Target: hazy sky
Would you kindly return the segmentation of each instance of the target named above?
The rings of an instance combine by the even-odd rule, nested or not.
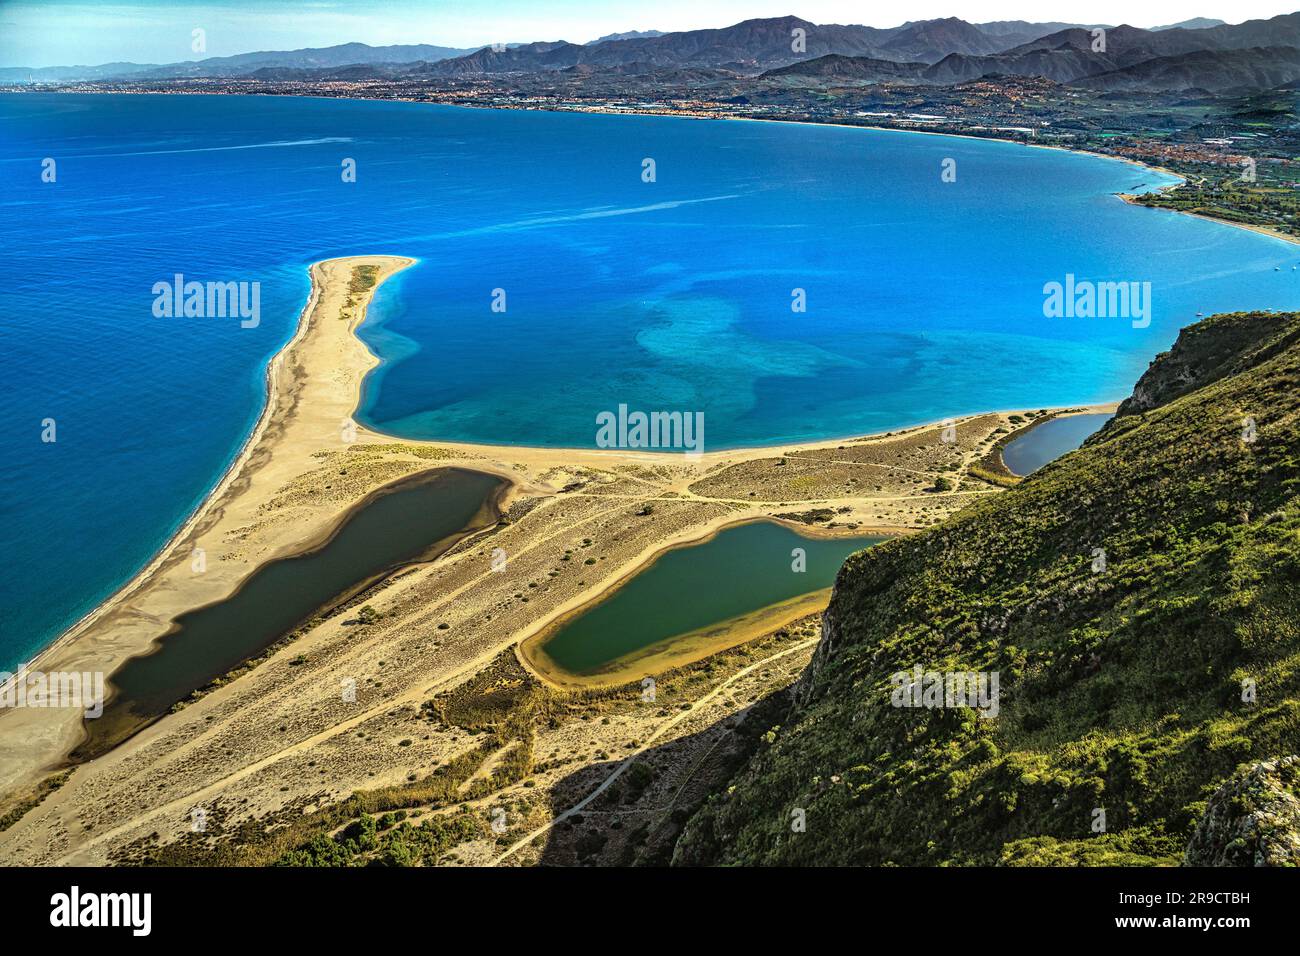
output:
[[[1192,7],[1184,0],[915,0],[903,7],[855,0],[493,0],[134,0],[127,2],[80,0],[0,0],[0,66],[50,66],[126,61],[160,63],[262,50],[326,46],[354,40],[372,44],[423,43],[460,47],[544,39],[583,42],[608,33],[643,29],[676,30],[724,26],[749,18],[794,14],[815,22],[893,26],[904,21],[956,15],[971,22],[1013,19],[1153,26],[1205,15],[1234,22],[1292,12],[1300,6],[1297,0],[1238,0],[1219,9]],[[206,52],[198,55],[190,48],[195,27],[206,31]]]

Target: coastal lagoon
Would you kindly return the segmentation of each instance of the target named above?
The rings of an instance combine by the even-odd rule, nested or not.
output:
[[[1109,413],[1090,413],[1061,416],[1036,424],[1022,435],[1008,442],[1002,450],[1003,461],[1013,474],[1024,476],[1032,473],[1065,454],[1080,447],[1086,439],[1099,430],[1113,415]]]
[[[383,362],[367,381],[358,420],[400,437],[591,448],[597,415],[620,407],[704,414],[708,449],[783,443],[878,431],[980,410],[1087,404],[1119,398],[1197,312],[1300,306],[1300,250],[1280,240],[1185,216],[1127,206],[1112,195],[1159,187],[1172,179],[1126,163],[1012,144],[860,129],[646,117],[473,110],[415,104],[299,98],[29,94],[0,96],[0,196],[7,380],[0,401],[6,459],[0,491],[0,543],[7,561],[0,621],[0,669],[30,657],[142,567],[219,480],[251,431],[263,404],[265,363],[291,336],[309,290],[307,264],[342,254],[393,253],[421,260],[381,288],[362,335]],[[1067,279],[1151,283],[1151,324],[1139,329],[1126,319],[1045,318],[1042,286]],[[259,320],[154,315],[154,286],[179,274],[193,280],[259,284]],[[956,182],[942,180],[943,160],[956,160]],[[644,159],[655,159],[655,182],[642,181]]]
[[[595,676],[615,670],[622,660],[677,641],[684,636],[702,638],[698,643],[706,650],[716,650],[717,638],[727,638],[727,623],[743,621],[746,615],[831,586],[844,559],[884,539],[870,536],[810,538],[776,522],[760,521],[729,527],[703,543],[669,550],[607,597],[578,612],[530,648],[528,654],[550,674]],[[717,627],[717,634],[701,633]]]

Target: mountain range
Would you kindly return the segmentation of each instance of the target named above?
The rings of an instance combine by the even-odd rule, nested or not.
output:
[[[988,76],[1040,76],[1056,82],[1104,90],[1201,90],[1211,92],[1244,92],[1281,86],[1300,80],[1300,14],[1288,14],[1265,21],[1248,21],[1242,24],[1145,30],[1125,25],[1105,29],[1103,48],[1091,28],[1069,27],[1006,48],[1000,52],[982,54],[954,50],[937,60],[921,55],[907,58],[914,62],[882,64],[879,57],[843,56],[823,62],[826,58],[813,58],[764,72],[763,78],[816,85],[831,82],[881,83],[904,77],[919,83],[956,84]]]
[[[424,72],[432,76],[457,76],[521,72],[530,73],[579,66],[610,68],[638,62],[656,68],[704,67],[728,69],[741,74],[755,73],[824,55],[868,56],[880,60],[934,62],[949,54],[988,55],[1031,41],[1059,28],[1062,24],[1001,23],[991,32],[956,18],[920,21],[886,29],[855,25],[817,24],[792,16],[747,20],[725,28],[679,32],[586,45],[558,42],[534,43],[499,52],[487,47],[467,56],[448,58],[429,65]]]
[[[424,45],[372,47],[358,42],[318,49],[251,53],[161,65],[118,63],[90,67],[0,68],[0,82],[161,81],[200,78],[242,78],[309,81],[392,79],[419,82],[541,74],[562,71],[619,75],[669,73],[680,79],[718,71],[785,84],[961,83],[989,75],[1034,76],[1106,90],[1199,89],[1214,92],[1271,88],[1300,80],[1300,17],[1299,13],[1231,25],[1204,17],[1146,30],[1126,25],[1104,27],[1104,49],[1097,42],[1096,26],[1053,22],[999,21],[976,25],[954,17],[908,22],[893,28],[814,23],[792,16],[748,20],[723,28],[661,33],[653,30],[609,35],[582,45],[561,40],[488,46],[473,50]]]
[[[262,68],[311,70],[360,65],[406,64],[433,61],[468,54],[473,50],[418,44],[409,45],[375,46],[354,42],[323,48],[310,48],[291,51],[264,51],[160,65],[119,62],[95,66],[58,66],[37,68],[15,67],[0,68],[0,82],[66,82],[93,81],[126,77],[153,79],[196,77],[232,77],[249,75]]]

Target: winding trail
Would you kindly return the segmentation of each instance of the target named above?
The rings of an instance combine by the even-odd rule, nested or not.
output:
[[[577,803],[554,818],[548,823],[534,830],[515,843],[487,864],[497,866],[521,849],[527,846],[568,818],[580,812],[614,783],[638,757],[649,749],[653,743],[683,720],[695,713],[739,679],[775,660],[816,644],[820,638],[811,638],[769,656],[740,670],[691,705],[690,709],[679,712],[660,725],[637,750],[623,760],[598,787]]]

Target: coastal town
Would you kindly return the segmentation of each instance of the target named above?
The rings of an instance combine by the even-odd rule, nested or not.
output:
[[[571,111],[836,124],[994,138],[1114,156],[1165,169],[1186,179],[1189,185],[1139,198],[1143,205],[1188,211],[1300,238],[1300,126],[1297,122],[1297,94],[1279,91],[1241,96],[1190,96],[1179,93],[1106,93],[1070,88],[1041,77],[989,76],[951,86],[804,82],[776,76],[747,76],[720,71],[688,70],[644,74],[572,68],[541,73],[476,74],[460,77],[377,77],[360,68],[358,78],[278,76],[272,69],[247,77],[103,80],[96,82],[0,84],[0,91],[305,96],[420,102],[478,108]]]

